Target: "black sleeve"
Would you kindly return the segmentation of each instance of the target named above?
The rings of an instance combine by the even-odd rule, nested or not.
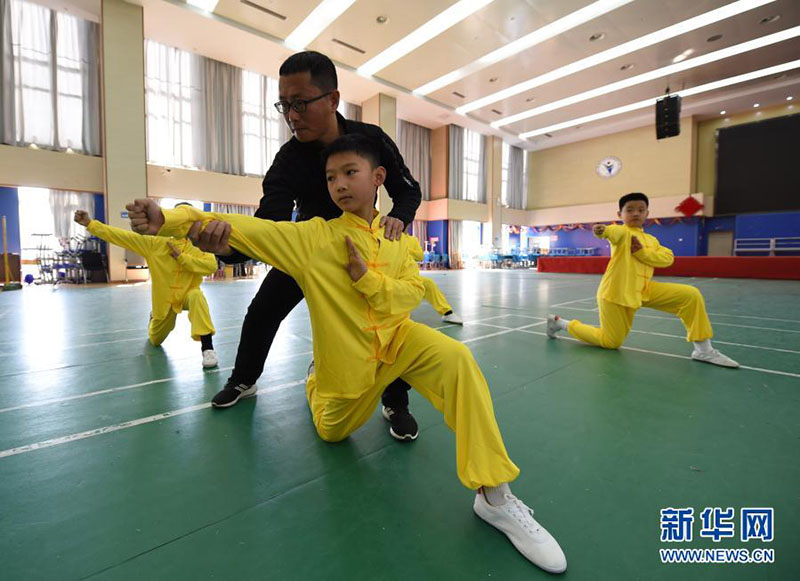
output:
[[[291,221],[295,203],[295,193],[289,186],[290,180],[288,179],[289,169],[288,160],[290,155],[281,148],[267,172],[262,182],[262,197],[258,208],[255,213],[255,217],[276,221]],[[234,249],[233,254],[226,256],[218,256],[218,258],[227,264],[237,264],[252,259]]]
[[[399,219],[407,226],[413,221],[422,197],[419,183],[414,179],[406,165],[396,145],[390,137],[379,128],[380,135],[376,136],[380,141],[381,153],[381,163],[387,171],[387,177],[384,185],[393,203],[393,207],[388,216]]]

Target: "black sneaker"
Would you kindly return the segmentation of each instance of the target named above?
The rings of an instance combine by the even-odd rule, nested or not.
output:
[[[223,408],[230,407],[236,404],[240,399],[249,397],[255,395],[257,391],[256,385],[237,384],[229,380],[225,385],[223,389],[216,394],[212,400],[212,406],[218,408]]]
[[[392,424],[389,430],[392,437],[401,441],[415,440],[418,436],[418,426],[416,421],[409,411],[407,407],[394,409],[382,406],[382,416]]]

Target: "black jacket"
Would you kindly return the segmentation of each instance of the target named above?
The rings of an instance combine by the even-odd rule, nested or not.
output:
[[[297,221],[318,217],[330,219],[340,216],[342,212],[333,202],[328,191],[324,165],[321,158],[322,146],[315,142],[302,144],[293,136],[278,152],[262,183],[263,195],[254,216],[275,221],[291,221],[293,209],[297,207]],[[343,134],[358,133],[373,138],[380,146],[380,164],[385,168],[387,173],[384,185],[394,204],[388,215],[402,221],[406,225],[412,222],[421,201],[421,191],[418,183],[411,174],[394,142],[378,126],[346,119],[337,112],[337,118]],[[221,258],[228,263],[239,263],[248,258],[235,251],[231,256]]]

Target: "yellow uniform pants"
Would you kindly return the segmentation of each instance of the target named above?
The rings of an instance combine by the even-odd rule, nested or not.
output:
[[[698,289],[688,285],[669,283],[650,282],[649,299],[643,301],[641,306],[671,313],[679,316],[687,331],[687,341],[701,341],[712,338],[713,333],[706,311],[703,297]],[[568,324],[568,331],[574,337],[584,342],[610,349],[615,349],[621,346],[630,331],[637,308],[627,307],[606,301],[598,297],[600,327],[589,326],[575,319]]]
[[[385,387],[400,376],[444,414],[445,424],[455,432],[457,469],[459,478],[464,485],[473,490],[483,486],[494,486],[514,480],[520,471],[508,456],[497,425],[488,386],[481,371],[468,348],[461,343],[424,325],[414,323],[398,352],[394,364],[379,363],[375,384],[358,398],[348,399],[326,396],[319,391],[313,372],[308,378],[306,392],[316,429],[321,439],[332,442],[343,440],[370,419]]]
[[[424,299],[431,304],[436,311],[441,315],[444,315],[453,310],[451,306],[448,302],[445,296],[433,280],[426,277],[421,277],[425,291]]]
[[[183,305],[183,310],[187,310],[191,326],[191,336],[195,341],[199,341],[201,336],[215,333],[206,299],[201,290],[196,288],[187,293]],[[170,309],[166,317],[150,319],[149,330],[149,340],[155,346],[160,345],[174,328],[177,315],[174,309]]]

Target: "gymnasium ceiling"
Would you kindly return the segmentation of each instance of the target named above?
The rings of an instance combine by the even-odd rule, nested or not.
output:
[[[398,116],[431,127],[454,123],[497,135],[529,149],[541,149],[654,123],[653,105],[592,120],[612,110],[657,98],[667,91],[700,91],[683,97],[683,114],[705,119],[751,110],[757,102],[760,107],[800,105],[800,1],[662,0],[626,0],[599,2],[577,0],[355,0],[337,16],[328,17],[316,37],[288,48],[283,42],[321,4],[329,5],[339,0],[221,0],[208,12],[177,0],[135,0],[144,7],[146,37],[274,76],[282,60],[301,46],[328,54],[339,65],[343,98],[356,104],[380,91],[398,97]],[[604,52],[721,8],[741,6],[750,6],[747,10],[609,58],[599,58]],[[470,4],[483,6],[465,16],[439,18],[453,24],[388,64],[365,71],[384,50],[434,24],[438,15]],[[483,66],[481,59],[536,32],[557,29],[538,43]],[[631,86],[612,86],[578,102],[576,95],[648,74],[653,77]],[[50,4],[61,1],[85,11],[99,13],[99,0],[41,0]],[[743,52],[694,66],[695,60],[725,49]],[[543,76],[570,64],[574,69],[549,82]],[[577,71],[576,63],[593,56],[602,61]],[[437,87],[425,86],[449,73],[455,77]],[[771,39],[775,42],[761,47],[738,46]],[[735,77],[760,71],[758,77],[735,82]],[[653,72],[680,63],[687,70]],[[492,96],[528,81],[528,88]],[[526,112],[536,113],[525,119],[508,118]],[[730,82],[727,86],[714,88],[713,82]],[[784,69],[767,70],[789,63]]]

